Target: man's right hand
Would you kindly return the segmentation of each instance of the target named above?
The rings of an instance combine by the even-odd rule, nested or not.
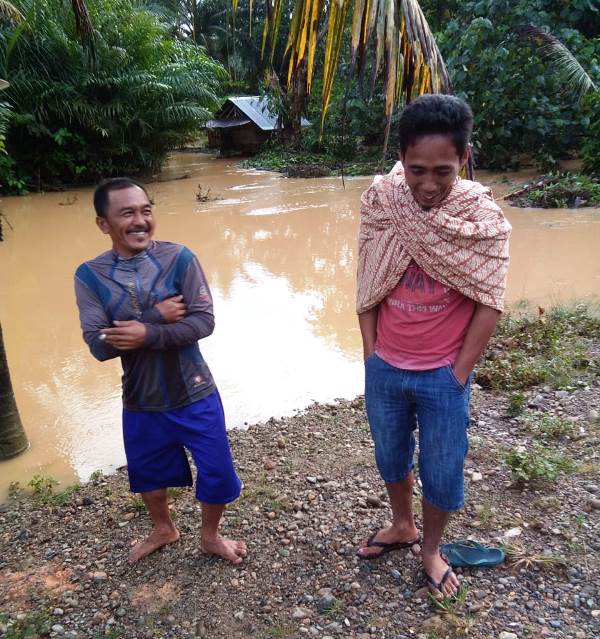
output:
[[[178,321],[184,318],[186,313],[186,306],[183,300],[183,295],[177,295],[166,299],[156,304],[155,307],[160,313],[165,321],[169,323]]]

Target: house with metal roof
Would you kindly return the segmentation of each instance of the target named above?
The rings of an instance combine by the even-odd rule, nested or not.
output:
[[[241,96],[228,98],[222,107],[206,125],[209,148],[219,148],[223,155],[238,152],[251,154],[257,152],[263,143],[270,139],[281,128],[277,115],[271,112],[266,98],[259,96]],[[303,118],[301,126],[306,126],[310,123]]]

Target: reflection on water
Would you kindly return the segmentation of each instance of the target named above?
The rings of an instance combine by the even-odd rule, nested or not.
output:
[[[360,393],[363,384],[359,334],[354,311],[355,265],[359,199],[370,178],[347,178],[345,190],[338,178],[294,180],[267,173],[238,170],[233,163],[200,155],[176,154],[160,180],[148,186],[158,215],[157,237],[187,244],[199,257],[208,275],[214,296],[217,328],[213,336],[203,341],[202,348],[222,392],[230,428],[292,412],[315,400],[325,401]],[[19,408],[32,444],[30,451],[1,465],[0,492],[12,481],[27,482],[35,472],[64,479],[85,478],[98,467],[107,470],[124,463],[120,430],[120,363],[94,361],[81,339],[72,286],[73,272],[79,263],[107,249],[106,237],[95,228],[90,188],[63,194],[48,194],[6,199],[1,204],[14,230],[0,246],[0,315]],[[546,211],[505,208],[514,227],[508,299],[514,302],[526,298],[537,304],[595,297],[600,291],[600,263],[596,253],[600,240],[600,211]],[[512,189],[496,175],[479,174],[479,180],[491,182],[498,197]],[[207,203],[196,202],[198,185],[220,199]],[[173,179],[187,173],[186,180]]]

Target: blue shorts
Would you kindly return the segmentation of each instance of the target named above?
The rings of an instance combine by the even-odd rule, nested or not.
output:
[[[434,506],[445,511],[456,511],[464,505],[464,462],[468,449],[467,431],[469,423],[470,379],[462,386],[449,366],[423,371],[414,371],[395,368],[373,353],[365,362],[365,400],[368,419],[375,446],[376,463],[383,479],[390,484],[403,480],[414,467],[415,431],[419,427],[419,473],[424,497]]]
[[[215,390],[212,394],[189,405],[172,410],[156,412],[123,410],[123,433],[131,492],[146,492],[168,487],[192,486],[192,476],[185,449],[189,449],[197,469],[196,496],[199,501],[211,504],[227,504],[237,499],[241,491],[242,484],[235,471],[225,427],[224,413],[219,393]]]

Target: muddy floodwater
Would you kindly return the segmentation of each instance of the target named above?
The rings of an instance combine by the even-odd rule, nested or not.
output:
[[[236,163],[199,154],[174,154],[159,181],[147,185],[156,205],[157,227],[156,238],[184,243],[198,255],[212,287],[217,325],[214,334],[200,344],[220,388],[230,429],[291,413],[313,402],[357,395],[363,386],[360,338],[354,311],[355,265],[360,193],[370,184],[370,178],[341,178],[287,179],[277,174],[236,168]],[[0,464],[0,500],[11,482],[27,483],[34,474],[49,475],[65,483],[87,479],[95,469],[109,471],[125,463],[120,430],[120,365],[118,360],[100,363],[92,358],[81,338],[73,290],[73,273],[80,263],[109,248],[108,240],[95,226],[90,189],[3,199],[1,206],[12,228],[5,227],[5,241],[0,244],[0,316],[18,406],[32,446],[25,454]],[[600,210],[540,210],[511,208],[499,199],[513,225],[508,297],[511,304],[526,300],[536,306],[578,300],[597,300],[600,296]],[[529,175],[525,174],[498,175],[480,172],[477,179],[492,185],[497,199]],[[202,203],[195,200],[199,185],[218,200]]]

